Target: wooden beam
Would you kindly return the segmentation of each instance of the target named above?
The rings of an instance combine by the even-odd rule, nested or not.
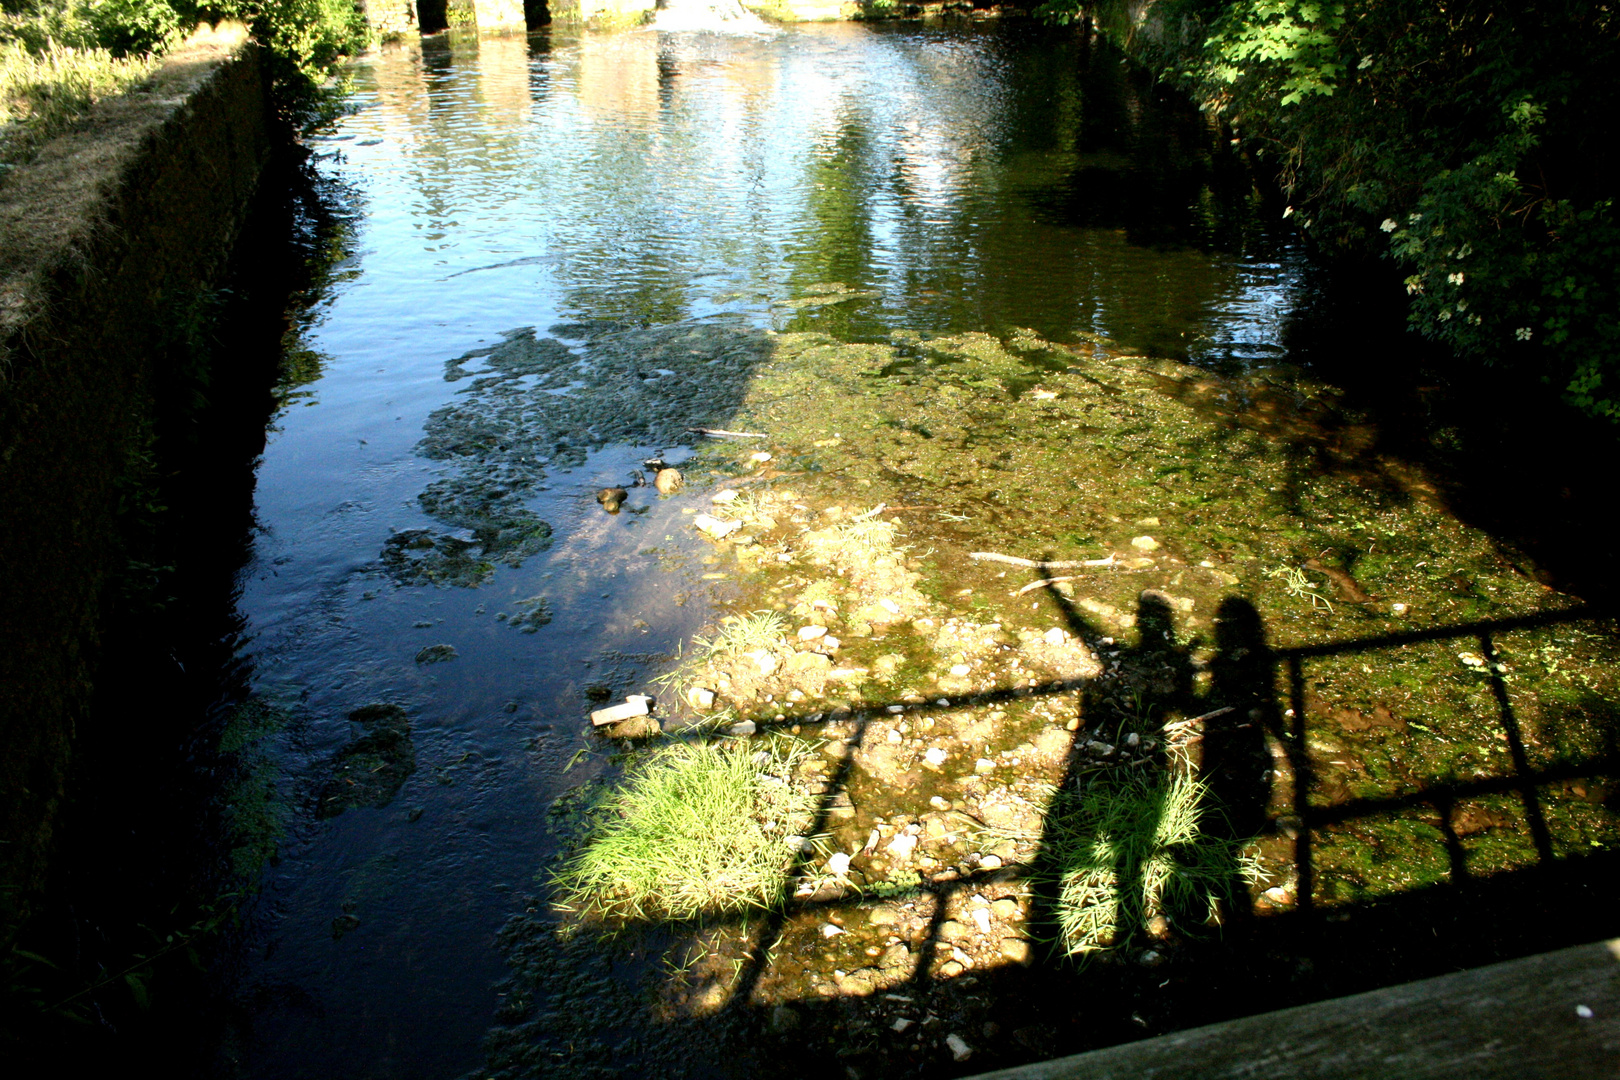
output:
[[[1620,1075],[1620,939],[1543,954],[1358,995],[1240,1019],[1083,1054],[980,1075],[976,1080],[1235,1080],[1317,1078],[1340,1080],[1425,1080],[1445,1078],[1476,1080],[1613,1080]]]

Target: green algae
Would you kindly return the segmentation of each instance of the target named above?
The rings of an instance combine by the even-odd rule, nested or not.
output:
[[[327,775],[319,791],[316,813],[319,818],[329,818],[358,807],[387,807],[398,793],[407,778],[415,772],[417,763],[409,716],[403,707],[393,704],[373,704],[352,711],[347,718],[356,735],[331,757],[323,770]]]

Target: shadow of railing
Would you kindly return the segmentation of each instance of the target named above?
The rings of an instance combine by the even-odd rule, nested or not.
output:
[[[1280,835],[1279,820],[1291,816],[1297,900],[1286,909],[1257,911],[1237,877],[1227,892],[1223,930],[1188,943],[1176,973],[1166,977],[1130,962],[1078,968],[1060,963],[976,965],[957,979],[939,979],[938,954],[953,945],[941,931],[962,900],[990,884],[1050,882],[1040,865],[1045,837],[1032,859],[990,870],[943,869],[881,896],[812,871],[812,855],[797,855],[789,879],[819,881],[826,887],[790,897],[758,918],[718,915],[682,926],[748,928],[746,948],[719,1008],[659,1022],[682,1032],[757,1032],[770,1021],[761,983],[793,922],[883,901],[914,905],[927,928],[910,937],[910,972],[876,988],[897,1002],[927,1002],[954,982],[973,987],[979,998],[1017,1000],[1031,1017],[1044,1017],[1052,1038],[988,1060],[1006,1062],[1101,1046],[1137,1036],[1360,990],[1559,946],[1616,930],[1607,899],[1620,876],[1620,854],[1558,854],[1537,789],[1549,784],[1620,772],[1616,749],[1532,768],[1510,691],[1498,666],[1496,642],[1503,634],[1603,618],[1589,606],[1272,650],[1252,604],[1232,596],[1221,605],[1208,690],[1194,693],[1196,642],[1180,643],[1164,596],[1147,589],[1137,610],[1138,644],[1120,645],[1081,615],[1061,593],[1050,592],[1073,634],[1106,659],[1108,678],[1063,679],[926,702],[898,701],[756,722],[761,730],[831,731],[845,746],[820,795],[811,834],[828,832],[837,806],[847,804],[857,763],[874,721],[897,708],[908,719],[1078,693],[1081,724],[1058,790],[1111,767],[1087,756],[1086,743],[1100,732],[1118,740],[1135,733],[1144,766],[1162,768],[1167,727],[1203,722],[1201,760],[1192,764],[1210,794],[1209,826],[1233,842]],[[1466,779],[1438,777],[1386,795],[1316,805],[1306,678],[1312,661],[1421,643],[1466,640],[1480,649],[1510,764],[1506,772]],[[1451,872],[1448,881],[1324,908],[1316,902],[1315,832],[1425,806],[1436,813]],[[1471,798],[1516,793],[1524,812],[1535,864],[1486,875],[1470,875],[1455,814]],[[1252,766],[1273,760],[1267,736],[1279,742],[1291,776],[1283,801],[1292,814],[1267,816],[1272,790]],[[794,1001],[801,1010],[826,1010],[829,1025],[849,1022],[837,1004],[850,994],[823,991]],[[1050,926],[1056,898],[1047,884],[1033,886],[1034,918]],[[1557,915],[1573,899],[1585,915],[1577,924]],[[1124,927],[1121,955],[1145,927]]]

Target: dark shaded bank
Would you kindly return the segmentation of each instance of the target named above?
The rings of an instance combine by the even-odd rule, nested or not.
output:
[[[4,252],[4,377],[0,384],[0,879],[0,973],[8,1060],[131,1057],[157,1051],[185,1072],[169,1018],[195,1025],[203,995],[200,973],[211,941],[233,924],[241,865],[255,855],[220,839],[243,830],[212,794],[243,782],[243,764],[229,747],[237,638],[232,597],[250,534],[252,472],[272,409],[289,297],[312,285],[306,267],[333,230],[298,150],[277,146],[257,50],[239,44],[199,56],[182,49],[146,100],[96,116],[74,145],[41,153],[44,183],[30,190],[32,166],[12,175],[0,197],[7,232],[33,227],[30,246]],[[60,228],[61,246],[49,250],[40,223]]]
[[[115,516],[114,548],[100,599],[96,662],[79,685],[60,795],[51,818],[47,865],[25,908],[7,927],[2,1041],[13,1060],[97,1064],[150,1058],[183,1075],[208,1073],[219,1001],[216,960],[235,937],[241,907],[273,849],[279,824],[253,744],[276,720],[243,706],[248,675],[237,657],[244,631],[235,604],[238,575],[251,547],[253,478],[271,417],[301,377],[282,356],[290,315],[319,293],[347,226],[341,196],[317,176],[300,147],[274,146],[212,289],[195,293],[186,338],[165,355],[180,361],[156,371],[147,404],[143,514]]]

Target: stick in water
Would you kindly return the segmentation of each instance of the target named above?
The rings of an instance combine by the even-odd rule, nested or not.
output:
[[[739,432],[720,429],[696,428],[688,428],[686,432],[712,437],[751,438],[769,438],[766,433]]]
[[[1040,561],[988,552],[972,552],[969,557],[977,561],[989,561],[1024,567],[1040,569],[1066,569],[1075,568],[1113,566],[1117,561],[1113,553],[1104,559],[1088,560]]]

